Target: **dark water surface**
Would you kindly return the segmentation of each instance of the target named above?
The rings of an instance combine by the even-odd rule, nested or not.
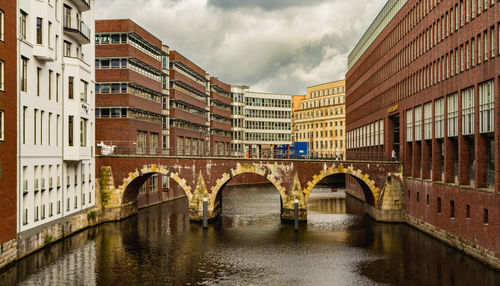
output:
[[[122,222],[105,224],[79,233],[30,256],[0,274],[0,284],[43,285],[310,285],[500,285],[500,274],[463,254],[403,224],[384,224],[374,222],[361,213],[362,206],[357,200],[350,198],[345,199],[320,190],[312,193],[308,208],[308,223],[302,225],[298,233],[294,232],[293,225],[280,224],[279,211],[279,193],[267,186],[254,187],[233,187],[223,191],[223,218],[203,232],[201,225],[189,223],[187,200],[183,199],[142,210],[135,216]]]

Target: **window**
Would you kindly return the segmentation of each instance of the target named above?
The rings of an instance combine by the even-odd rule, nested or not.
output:
[[[68,98],[70,99],[74,99],[74,78],[72,77],[68,77]]]
[[[435,137],[438,138],[443,138],[444,134],[444,100],[445,99],[442,98],[438,99],[434,102],[435,106]]]
[[[86,147],[87,145],[87,119],[80,118],[80,146],[82,147]]]
[[[0,109],[0,141],[4,141],[5,140],[4,127],[5,129],[4,122],[4,111],[1,111]]]
[[[65,57],[71,57],[71,44],[72,46],[71,42],[65,41],[64,42],[63,52]]]
[[[414,108],[415,115],[414,113],[415,121],[414,119],[415,125],[414,123],[415,129],[415,141],[420,141],[422,138],[422,107],[420,106],[418,106]]]
[[[455,205],[453,200],[451,200],[450,203],[450,218],[455,218]]]
[[[0,10],[0,41],[4,41],[4,12]]]
[[[429,140],[432,139],[432,107],[431,102],[429,102],[424,104],[424,138],[425,140]]]
[[[21,9],[20,14],[20,19],[19,23],[20,27],[19,26],[19,31],[21,38],[25,40],[27,36],[26,32],[27,30],[26,26],[27,24],[27,14],[23,11]]]
[[[470,219],[470,206],[468,203],[466,206],[466,218],[469,219]]]
[[[480,118],[480,132],[483,133],[494,132],[494,80],[490,80],[479,85],[479,90]]]
[[[73,146],[74,126],[74,117],[72,116],[68,116],[68,144],[69,146]]]
[[[430,198],[428,194],[426,196],[426,205],[429,206],[429,204]]]
[[[474,134],[474,88],[472,87],[467,89],[462,90],[462,135],[469,135]]]
[[[37,18],[36,27],[36,32],[37,34],[36,38],[37,44],[41,44],[44,42],[42,41],[43,35],[43,19],[41,18]]]
[[[406,112],[406,117],[407,129],[406,127],[407,132],[406,136],[407,140],[407,142],[411,142],[413,139],[412,140],[413,130],[413,109],[408,109]],[[378,133],[377,130],[376,133]],[[378,145],[377,143],[376,145]]]
[[[37,67],[37,96],[40,96],[40,82],[41,72],[41,68]]]
[[[455,94],[448,95],[447,98],[448,120],[448,135],[449,137],[453,137],[458,136],[458,93],[453,93]]]
[[[21,60],[22,61],[21,65],[22,69],[20,81],[20,85],[21,91],[26,92],[27,92],[27,77],[28,63],[28,59],[24,57],[22,57]]]
[[[81,79],[80,88],[81,89],[80,96],[80,100],[83,102],[87,102],[88,84],[88,83],[82,80]]]
[[[436,210],[439,215],[441,212],[441,199],[439,196],[437,199],[437,208]]]
[[[5,88],[4,83],[4,63],[1,59],[0,62],[0,90],[2,91],[6,90],[3,88]]]
[[[489,218],[488,209],[485,208],[483,212],[483,224],[488,224],[489,220]]]

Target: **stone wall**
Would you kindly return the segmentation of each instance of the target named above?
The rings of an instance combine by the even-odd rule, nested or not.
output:
[[[0,269],[10,263],[16,260],[17,256],[17,241],[18,240],[15,239],[8,241],[1,245],[0,246]]]

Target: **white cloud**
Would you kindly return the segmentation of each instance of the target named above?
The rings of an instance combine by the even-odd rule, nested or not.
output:
[[[344,78],[346,72],[347,56],[384,4],[386,0],[319,0],[311,1],[281,0],[280,5],[272,5],[263,0],[240,1],[214,0],[209,3],[205,0],[97,0],[96,19],[130,18],[174,49],[180,52],[211,74],[230,84],[250,84],[253,90],[298,94],[303,94],[307,86],[338,79]]]

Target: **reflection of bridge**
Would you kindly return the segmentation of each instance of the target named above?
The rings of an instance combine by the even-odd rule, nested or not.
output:
[[[300,220],[307,220],[307,203],[311,190],[321,181],[329,176],[340,175],[351,176],[359,185],[356,196],[365,200],[365,211],[377,220],[403,220],[403,191],[401,185],[401,170],[399,164],[390,162],[339,161],[329,160],[250,159],[220,158],[204,158],[138,155],[111,155],[96,157],[96,164],[100,174],[100,184],[103,206],[107,215],[119,219],[135,213],[137,209],[137,199],[140,187],[153,175],[166,176],[177,183],[170,188],[185,192],[189,202],[190,219],[197,221],[201,219],[202,213],[203,198],[208,198],[208,214],[210,218],[215,218],[221,210],[221,191],[225,185],[238,176],[249,173],[261,176],[274,185],[281,196],[281,215],[284,220],[293,219],[294,199],[299,201]]]

